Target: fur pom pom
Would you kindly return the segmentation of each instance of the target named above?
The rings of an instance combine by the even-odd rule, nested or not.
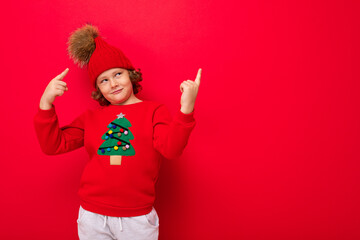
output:
[[[85,66],[89,63],[90,58],[94,51],[96,47],[95,42],[95,38],[99,36],[99,29],[94,26],[90,24],[86,24],[86,25],[74,31],[70,36],[68,42],[68,52],[71,59],[73,59],[74,63],[79,65],[81,68]]]

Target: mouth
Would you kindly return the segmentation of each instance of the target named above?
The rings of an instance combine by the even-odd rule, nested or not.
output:
[[[118,89],[120,90],[117,90],[113,92],[112,93],[112,94],[116,94],[120,93],[123,89]]]

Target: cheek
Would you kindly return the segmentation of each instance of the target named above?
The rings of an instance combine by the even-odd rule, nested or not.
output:
[[[131,88],[132,90],[133,86],[131,80],[128,80],[127,84],[129,88]]]
[[[108,98],[108,94],[105,93],[107,92],[104,92],[100,87],[99,89],[100,94],[101,92],[102,97],[103,97],[107,99]]]
[[[100,87],[99,85],[99,90],[103,95],[106,94],[107,90],[106,86],[102,85]]]

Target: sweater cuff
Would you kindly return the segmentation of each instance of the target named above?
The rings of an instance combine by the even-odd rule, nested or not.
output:
[[[43,118],[50,118],[54,116],[55,114],[56,116],[55,107],[56,106],[52,105],[52,108],[48,110],[45,110],[41,109],[38,105],[38,114],[37,112],[38,116],[39,116]]]
[[[179,110],[176,115],[176,119],[180,121],[180,122],[189,123],[190,123],[195,121],[194,116],[194,112],[195,110],[188,114],[185,114],[183,113]]]

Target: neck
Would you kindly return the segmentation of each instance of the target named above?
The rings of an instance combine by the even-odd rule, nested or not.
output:
[[[133,93],[128,99],[123,102],[114,104],[112,102],[112,105],[127,105],[135,103],[142,102],[142,100],[138,99]]]

